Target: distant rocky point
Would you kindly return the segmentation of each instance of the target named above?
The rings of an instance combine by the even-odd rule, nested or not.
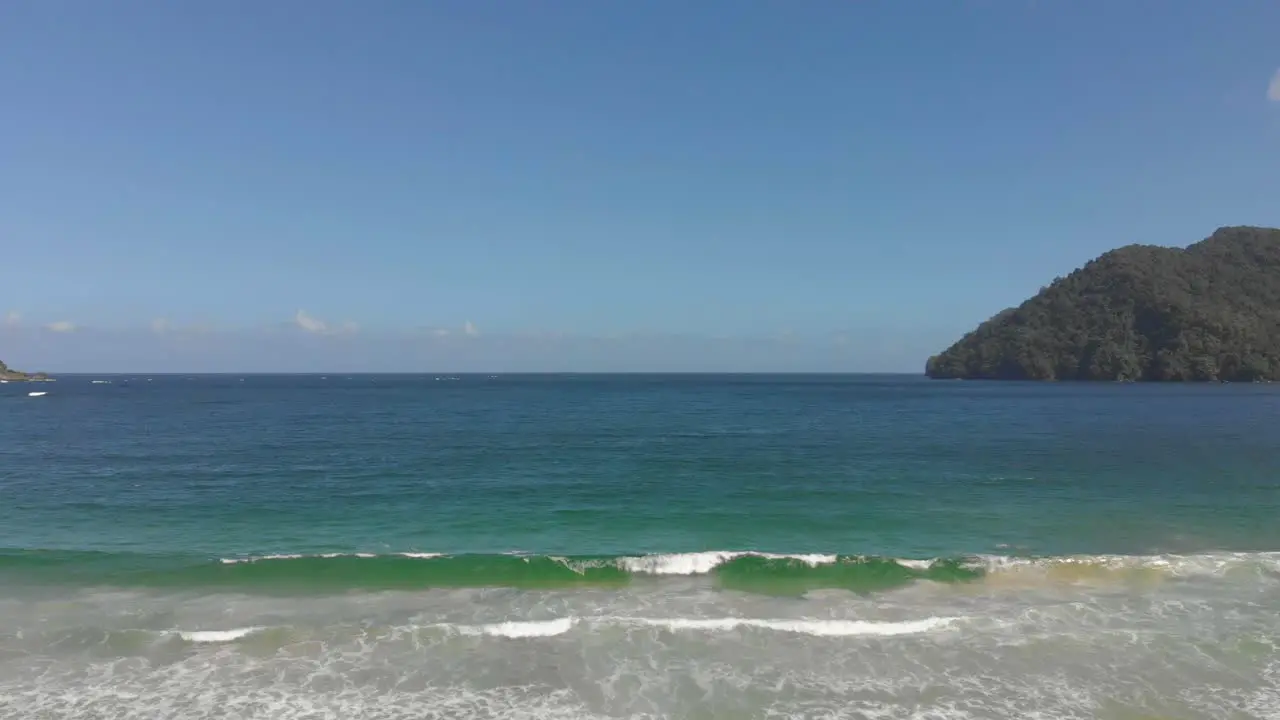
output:
[[[1064,278],[1059,278],[1019,306],[1003,311],[927,362],[926,375],[940,379],[1151,381],[1280,381],[1280,228],[1225,227],[1186,249],[1133,245],[1107,252]]]
[[[0,381],[8,382],[13,381],[38,382],[50,380],[49,376],[44,373],[27,373],[9,368],[3,361],[0,361]]]

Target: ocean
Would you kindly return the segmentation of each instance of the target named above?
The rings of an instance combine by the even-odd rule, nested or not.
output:
[[[905,376],[375,375],[64,376],[49,385],[0,384],[0,718],[153,719],[720,718],[1276,720],[1280,703],[1280,385],[1049,384],[940,382]]]

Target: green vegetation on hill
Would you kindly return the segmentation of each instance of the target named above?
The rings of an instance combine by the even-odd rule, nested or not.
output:
[[[1018,307],[1000,313],[927,362],[926,373],[931,378],[957,379],[1185,381],[1255,381],[1280,379],[1280,229],[1228,227],[1185,249],[1132,245],[1107,252],[1066,277],[1058,279]]]
[[[2,361],[0,361],[0,380],[11,381],[35,381],[48,379],[48,376],[44,373],[39,373],[31,374],[11,369]]]

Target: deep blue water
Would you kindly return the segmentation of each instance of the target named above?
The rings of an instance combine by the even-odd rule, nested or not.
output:
[[[1037,554],[1187,552],[1220,549],[1280,549],[1280,459],[1280,387],[1269,385],[988,384],[886,376],[586,376],[296,376],[112,377],[112,384],[91,384],[88,377],[63,377],[44,398],[25,398],[30,385],[3,385],[0,429],[0,547],[225,553],[409,550],[488,553],[508,551],[595,554],[749,548],[783,552],[831,552],[923,557],[1015,550]]]

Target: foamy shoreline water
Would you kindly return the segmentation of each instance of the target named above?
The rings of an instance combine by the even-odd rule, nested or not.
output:
[[[1274,681],[1280,668],[1280,580],[1262,573],[1186,574],[1155,585],[1067,583],[949,585],[925,582],[871,595],[825,590],[785,597],[727,591],[699,582],[643,584],[631,587],[530,590],[475,588],[368,592],[288,597],[235,593],[84,588],[55,600],[30,600],[0,592],[0,716],[133,720],[181,711],[182,718],[259,718],[298,720],[331,714],[392,720],[435,718],[771,717],[780,713],[803,717],[991,719],[996,718],[1126,718],[1142,712],[1182,718],[1270,720],[1280,708]]]

